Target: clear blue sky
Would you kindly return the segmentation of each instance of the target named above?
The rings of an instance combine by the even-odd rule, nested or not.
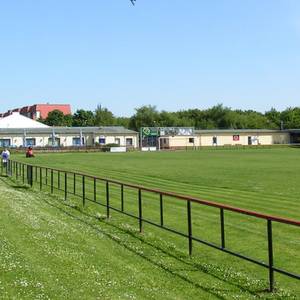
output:
[[[12,0],[0,2],[0,111],[24,105],[44,102],[71,103],[74,110],[78,108],[93,109],[100,103],[110,109],[117,115],[129,115],[134,112],[134,108],[146,104],[156,105],[158,109],[173,110],[189,108],[206,108],[219,103],[235,108],[248,109],[252,108],[261,111],[274,107],[281,110],[288,106],[300,106],[300,0],[137,0],[135,7],[127,0]]]

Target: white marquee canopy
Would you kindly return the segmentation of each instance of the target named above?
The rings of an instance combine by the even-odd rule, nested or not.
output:
[[[12,114],[8,116],[1,119],[0,120],[0,128],[48,128],[50,127],[46,125],[31,119],[22,115],[21,115],[17,112],[13,112]]]

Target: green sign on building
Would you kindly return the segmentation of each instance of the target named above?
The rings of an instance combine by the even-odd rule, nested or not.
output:
[[[142,137],[154,137],[158,136],[158,131],[157,127],[142,127],[141,129],[141,133]]]

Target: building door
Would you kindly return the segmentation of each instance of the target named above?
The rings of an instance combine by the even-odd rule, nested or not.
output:
[[[290,135],[290,142],[296,144],[300,143],[300,133],[296,132],[292,132]]]
[[[250,136],[248,136],[248,145],[252,145],[252,137]]]
[[[217,144],[217,137],[215,135],[213,138],[213,145],[216,146]]]

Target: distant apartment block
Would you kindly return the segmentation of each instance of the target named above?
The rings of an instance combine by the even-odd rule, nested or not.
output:
[[[16,108],[8,111],[4,113],[0,113],[0,118],[2,118],[10,115],[14,112],[19,112],[20,114],[30,118],[34,120],[37,120],[41,118],[43,119],[47,118],[47,117],[49,113],[50,112],[54,110],[59,110],[65,114],[65,115],[70,114],[71,114],[71,106],[68,104],[34,104],[36,105],[21,107],[23,108]]]

